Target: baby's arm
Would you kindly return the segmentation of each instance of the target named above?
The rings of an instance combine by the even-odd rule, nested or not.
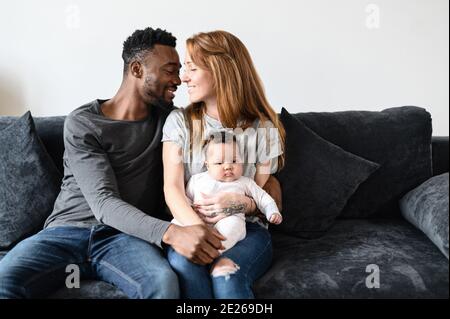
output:
[[[272,197],[260,187],[256,183],[255,181],[249,178],[245,177],[241,177],[245,182],[247,191],[253,198],[260,211],[265,215],[268,221],[275,224],[279,224],[282,220],[282,216],[278,209],[276,203]]]

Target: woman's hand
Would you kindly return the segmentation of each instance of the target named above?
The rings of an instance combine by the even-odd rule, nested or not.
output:
[[[250,208],[252,200],[248,197],[237,193],[225,192],[221,192],[214,195],[207,195],[202,193],[204,198],[193,203],[193,207],[194,209],[206,224],[214,224],[223,218],[236,214],[243,213],[245,214]]]

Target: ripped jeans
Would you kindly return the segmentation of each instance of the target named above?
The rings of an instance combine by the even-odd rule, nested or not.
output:
[[[272,246],[270,232],[256,223],[246,222],[246,237],[229,250],[225,252],[210,265],[203,266],[193,263],[170,247],[168,249],[168,259],[170,264],[178,276],[180,287],[181,297],[191,299],[249,299],[254,298],[252,290],[253,282],[264,274],[271,264],[272,256]],[[234,267],[220,271],[216,268],[211,274],[211,270],[218,261],[226,257],[234,263]]]

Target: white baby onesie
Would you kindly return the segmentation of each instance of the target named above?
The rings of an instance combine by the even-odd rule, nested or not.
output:
[[[231,182],[224,182],[218,181],[212,178],[207,171],[194,175],[190,178],[186,187],[186,194],[191,203],[204,198],[202,193],[208,196],[214,195],[220,192],[231,192],[249,196],[253,198],[258,208],[266,217],[269,220],[274,213],[279,213],[278,207],[272,197],[260,187],[256,183],[253,179],[243,176],[236,180]],[[227,250],[234,246],[239,241],[245,238],[246,234],[245,219],[245,215],[241,213],[226,217],[217,222],[214,226],[221,234],[227,238],[222,245],[226,248],[222,252]],[[175,218],[171,223],[182,225]]]

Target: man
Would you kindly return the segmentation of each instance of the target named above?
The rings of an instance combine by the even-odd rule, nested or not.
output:
[[[67,275],[66,266],[74,264],[79,267],[82,278],[91,278],[108,282],[118,287],[130,298],[179,298],[178,280],[165,258],[162,245],[166,243],[190,259],[205,252],[217,258],[223,236],[203,225],[179,227],[164,220],[164,210],[161,133],[165,119],[173,107],[174,92],[181,83],[179,76],[180,64],[178,55],[175,49],[176,39],[167,31],[148,28],[144,30],[136,30],[124,43],[122,56],[124,61],[123,81],[116,95],[108,100],[96,100],[80,107],[68,115],[64,127],[64,176],[60,193],[55,203],[54,210],[45,223],[44,230],[20,243],[0,261],[0,298],[23,298],[44,297],[64,284]]]

